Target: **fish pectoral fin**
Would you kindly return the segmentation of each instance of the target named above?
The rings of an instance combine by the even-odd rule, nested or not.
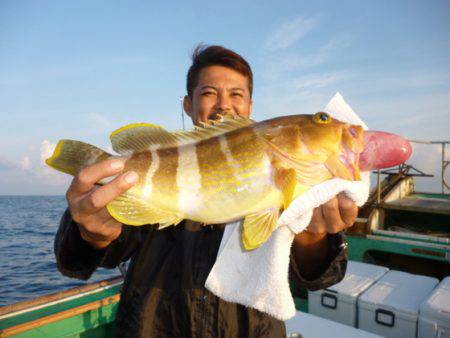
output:
[[[275,230],[279,215],[278,207],[274,207],[265,210],[259,213],[257,213],[246,216],[243,224],[242,237],[243,243],[246,250],[252,250],[257,248],[266,242],[274,230]]]
[[[330,156],[325,163],[326,166],[331,173],[336,177],[351,181],[360,180],[359,168],[351,166],[346,166],[341,160],[338,156]]]
[[[170,132],[159,126],[147,123],[140,123],[127,125],[115,131],[109,136],[114,150],[118,153],[124,155],[156,149],[160,149],[194,143],[206,139],[234,130],[247,126],[255,122],[253,120],[239,116],[224,116],[220,122],[215,123],[201,127],[197,126],[194,130],[188,131],[180,131]]]
[[[113,218],[124,224],[136,226],[147,224],[160,224],[159,229],[165,228],[165,227],[178,224],[183,218],[177,214],[153,207],[139,198],[127,192],[121,195],[107,205],[107,209]]]
[[[296,175],[296,171],[293,169],[287,169],[281,168],[276,170],[275,175],[275,183],[277,188],[281,190],[283,197],[283,208],[286,209],[292,201],[294,197],[294,194],[297,183]]]
[[[283,197],[283,208],[287,209],[293,200],[300,196],[310,188],[308,185],[303,184],[298,181],[298,173],[293,169],[288,169],[280,168],[275,171],[275,183],[277,188],[281,190]]]

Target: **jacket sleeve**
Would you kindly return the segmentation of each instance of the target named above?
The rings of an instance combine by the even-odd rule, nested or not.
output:
[[[290,280],[297,284],[298,287],[302,287],[312,291],[327,288],[339,282],[344,278],[346,270],[348,257],[347,246],[347,242],[343,233],[333,234],[328,236],[329,248],[329,253],[327,258],[322,265],[317,270],[306,275],[302,275],[292,254],[290,257],[290,267],[289,276]]]
[[[64,275],[69,277],[87,280],[98,267],[113,268],[117,267],[122,262],[128,260],[139,245],[141,236],[141,229],[124,225],[120,236],[115,240],[105,249],[97,249],[91,246],[85,241],[81,237],[78,226],[73,220],[69,211],[67,208],[61,219],[54,243],[54,249],[58,270]]]

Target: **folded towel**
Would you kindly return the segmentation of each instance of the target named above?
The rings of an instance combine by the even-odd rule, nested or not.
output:
[[[275,230],[266,243],[253,251],[246,251],[243,247],[241,240],[242,221],[230,223],[226,226],[216,261],[205,283],[205,287],[219,297],[227,301],[241,304],[269,314],[278,319],[285,320],[293,317],[296,313],[294,301],[290,291],[288,277],[290,252],[294,236],[305,229],[311,221],[313,209],[328,201],[341,192],[345,192],[358,206],[363,205],[368,197],[370,182],[370,172],[361,173],[362,180],[357,182],[348,181],[336,178],[324,182],[312,188],[295,200],[291,204],[281,215]],[[365,130],[367,127],[347,104],[338,92],[326,106],[325,111],[335,118],[349,123],[362,125]]]

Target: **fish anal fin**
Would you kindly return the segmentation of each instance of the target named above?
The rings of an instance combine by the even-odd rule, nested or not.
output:
[[[136,226],[147,224],[160,224],[159,229],[172,225],[177,224],[183,219],[180,215],[167,211],[153,207],[139,198],[127,192],[121,195],[107,205],[107,209],[113,218],[124,224]]]
[[[178,217],[175,215],[174,214],[173,218],[169,218],[164,222],[160,222],[158,228],[158,230],[161,230],[172,225],[176,226],[177,225],[184,219],[180,217]]]
[[[246,216],[243,224],[242,237],[243,245],[246,250],[251,250],[255,249],[259,247],[266,242],[276,227],[279,215],[278,207],[274,207],[265,210],[259,213],[257,213]]]

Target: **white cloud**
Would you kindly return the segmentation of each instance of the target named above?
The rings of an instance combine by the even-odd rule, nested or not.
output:
[[[270,33],[267,37],[264,44],[265,48],[270,51],[273,51],[285,49],[295,44],[299,40],[308,34],[311,30],[317,26],[317,20],[313,18],[305,18],[301,16],[292,20],[285,22],[279,27]]]
[[[337,50],[341,50],[349,46],[354,37],[348,35],[344,35],[339,37],[334,38],[323,45],[316,50],[305,52],[298,51],[286,53],[287,52],[279,53],[274,53],[266,57],[266,65],[262,77],[271,81],[284,76],[288,76],[294,72],[307,69],[316,66],[323,64],[332,57]]]
[[[100,113],[93,112],[88,114],[87,115],[88,120],[96,126],[110,127],[111,126],[111,122],[109,118],[104,115]]]
[[[298,89],[312,89],[325,87],[341,80],[345,79],[349,77],[349,73],[345,72],[336,72],[332,73],[315,74],[307,76],[299,77],[293,81],[292,87]]]
[[[21,169],[27,171],[31,169],[32,167],[32,163],[29,157],[28,156],[24,156],[26,157],[23,157],[20,163],[20,167],[23,168]]]

